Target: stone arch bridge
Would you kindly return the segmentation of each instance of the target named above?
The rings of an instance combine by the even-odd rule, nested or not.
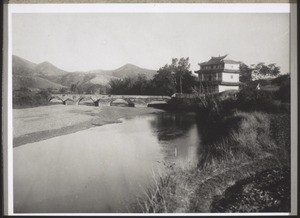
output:
[[[110,106],[114,104],[114,103],[121,102],[127,103],[128,106],[135,106],[137,105],[142,106],[146,106],[158,104],[165,104],[172,98],[168,96],[159,96],[129,95],[89,95],[67,94],[52,94],[52,95],[49,100],[49,102],[60,102],[65,105],[73,104],[72,105],[86,104],[88,103],[96,105],[94,106],[106,105]]]

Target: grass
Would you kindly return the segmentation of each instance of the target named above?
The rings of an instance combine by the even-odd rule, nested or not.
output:
[[[290,204],[290,192],[289,188],[290,178],[290,173],[288,168],[284,167],[278,167],[274,169],[268,169],[258,173],[254,176],[243,179],[237,182],[226,190],[224,194],[214,198],[211,205],[211,211],[214,212],[289,212]]]
[[[217,126],[213,125],[207,128],[207,134],[203,136],[209,136],[209,139],[202,139],[206,142],[203,153],[200,159],[199,167],[203,168],[207,165],[211,165],[238,159],[243,160],[250,160],[274,149],[275,145],[270,137],[270,120],[267,114],[256,112],[249,113],[237,111],[232,116],[226,117],[219,122]],[[218,138],[218,134],[222,136]]]
[[[187,213],[196,212],[284,212],[289,211],[289,200],[290,190],[289,177],[290,149],[290,76],[283,76],[268,82],[264,85],[267,90],[256,90],[254,86],[246,86],[238,92],[211,95],[202,95],[195,99],[175,99],[173,106],[178,109],[188,109],[198,112],[202,131],[201,132],[203,148],[200,154],[198,167],[190,169],[177,169],[166,175],[167,183],[162,177],[153,190],[149,189],[147,193],[147,199],[141,200],[148,206],[140,208],[145,212],[164,213],[183,212]],[[272,189],[269,187],[277,187]]]
[[[139,199],[141,211],[148,213],[166,213],[183,212],[187,213],[194,212],[211,212],[216,210],[216,206],[223,199],[230,198],[227,189],[234,186],[238,181],[245,180],[251,185],[252,181],[251,178],[258,174],[276,167],[287,166],[287,159],[280,155],[282,151],[288,148],[288,141],[281,143],[284,137],[281,137],[277,140],[272,137],[282,131],[279,126],[275,125],[277,118],[269,114],[258,112],[245,113],[247,112],[236,111],[233,114],[223,118],[211,125],[205,136],[210,136],[217,127],[217,131],[213,136],[206,139],[204,149],[197,168],[187,169],[174,169],[166,175],[160,175],[156,181],[154,187],[147,190],[146,198]],[[243,206],[236,206],[237,210],[250,212],[260,210],[253,206],[247,204]],[[244,196],[248,203],[253,202],[249,196],[252,191]],[[262,201],[260,209],[265,208],[262,202],[273,204],[267,201]],[[281,208],[270,207],[269,209],[280,210]],[[278,184],[275,180],[269,184]],[[225,212],[227,209],[224,209],[218,212]],[[216,137],[217,133],[222,136]],[[240,202],[236,200],[236,205]],[[286,190],[290,188],[285,186]]]

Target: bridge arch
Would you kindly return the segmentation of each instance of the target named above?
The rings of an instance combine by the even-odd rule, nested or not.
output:
[[[135,106],[139,107],[143,106],[141,107],[146,107],[147,105],[147,99],[143,99],[137,98],[133,100],[133,104],[134,102]]]
[[[114,98],[116,99],[111,99],[113,100],[109,101],[109,106],[122,106],[133,107],[135,106],[134,101],[133,103],[130,99],[124,98]]]

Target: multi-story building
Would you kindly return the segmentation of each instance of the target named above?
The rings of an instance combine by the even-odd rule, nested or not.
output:
[[[200,93],[209,93],[222,92],[228,90],[238,90],[240,85],[239,76],[240,71],[239,68],[241,62],[236,61],[232,60],[226,59],[227,55],[216,57],[212,57],[208,62],[199,63],[200,70],[194,72],[198,74],[200,86]]]

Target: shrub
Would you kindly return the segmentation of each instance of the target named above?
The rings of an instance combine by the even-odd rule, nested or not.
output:
[[[290,88],[291,90],[290,81],[289,79],[288,81],[281,85],[279,89],[276,93],[276,95],[277,99],[283,102],[289,103],[290,101],[290,97],[291,93]]]
[[[259,173],[254,176],[247,178],[241,180],[232,186],[228,188],[220,199],[215,199],[212,203],[212,212],[258,212],[286,212],[290,211],[290,173],[288,168],[276,168],[274,169],[265,170]]]
[[[255,88],[251,87],[243,87],[245,88],[241,89],[237,96],[237,100],[236,105],[237,109],[245,111],[259,111],[271,113],[289,112],[289,106],[284,103],[275,99],[279,96],[278,92],[269,91],[263,90],[256,90]],[[281,99],[288,99],[289,93],[288,94],[284,88],[283,88],[278,91],[285,97],[279,97]]]
[[[39,92],[38,93],[30,91],[30,90],[26,88],[23,88],[19,90],[13,92],[13,108],[17,108],[34,107],[42,105],[46,105],[50,102],[48,101],[51,96],[51,93],[47,90],[42,90]]]
[[[274,144],[269,137],[270,133],[270,118],[265,114],[257,112],[250,113],[240,112],[235,112],[232,116],[226,117],[215,125],[208,127],[203,135],[203,140],[204,146],[198,166],[202,168],[208,165],[230,159],[232,160],[237,159],[250,159],[257,157],[274,148]]]

